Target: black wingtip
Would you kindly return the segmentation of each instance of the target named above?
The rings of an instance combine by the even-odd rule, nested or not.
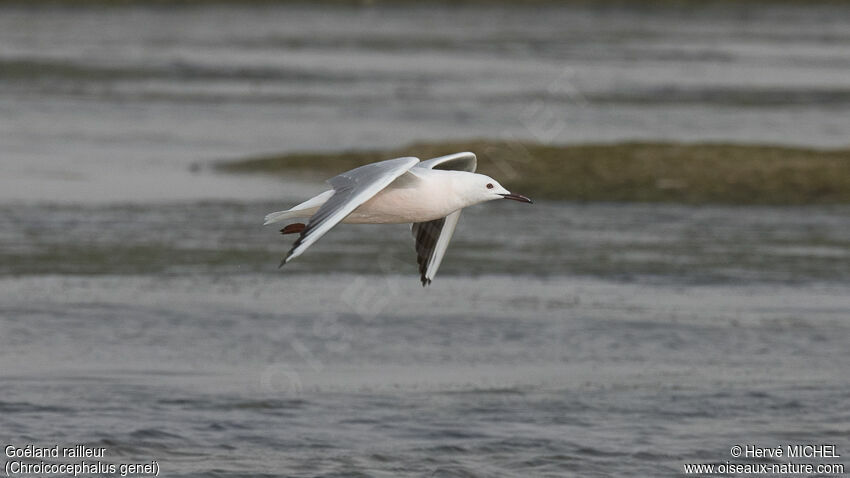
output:
[[[284,266],[286,262],[286,258],[282,258],[280,263],[278,267],[278,269],[280,269]]]
[[[431,279],[423,278],[422,279],[422,284],[423,288],[431,284]]]

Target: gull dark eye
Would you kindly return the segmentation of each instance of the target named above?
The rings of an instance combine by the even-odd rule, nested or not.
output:
[[[488,183],[486,186],[487,189],[493,189],[494,187],[495,186],[491,183]]]

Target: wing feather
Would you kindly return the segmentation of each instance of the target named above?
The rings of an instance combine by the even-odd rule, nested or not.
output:
[[[457,210],[446,217],[426,222],[412,224],[412,232],[414,236],[420,275],[423,286],[429,285],[436,275],[447,249],[460,217],[461,210]],[[474,172],[477,166],[477,160],[475,154],[470,152],[462,152],[435,158],[420,162],[416,167]]]
[[[454,170],[471,172],[475,172],[477,165],[477,159],[475,154],[470,152],[460,152],[427,160],[421,162],[416,166],[430,169],[449,170]]]
[[[423,286],[429,285],[436,275],[460,217],[461,209],[450,214],[446,217],[431,221],[413,224],[412,231],[416,242],[417,260],[419,267],[420,276]]]
[[[405,157],[370,164],[356,168],[331,178],[328,182],[333,188],[334,193],[319,209],[310,219],[308,223],[286,256],[281,262],[280,266],[299,256],[310,246],[353,211],[419,162],[418,158],[410,157]]]

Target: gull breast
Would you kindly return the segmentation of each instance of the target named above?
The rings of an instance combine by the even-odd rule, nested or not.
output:
[[[350,223],[403,223],[424,222],[444,217],[458,208],[451,203],[454,203],[450,188],[446,181],[437,181],[435,177],[428,176],[412,185],[405,187],[397,187],[389,186],[364,203],[352,212],[344,221]]]

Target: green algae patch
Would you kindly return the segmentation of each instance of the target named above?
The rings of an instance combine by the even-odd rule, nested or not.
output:
[[[422,159],[462,151],[473,151],[479,158],[479,172],[492,176],[510,190],[539,199],[585,201],[649,202],[672,202],[694,204],[850,204],[850,149],[827,150],[781,146],[704,143],[637,143],[553,145],[522,142],[475,140],[412,144],[398,149],[317,153],[296,153],[249,158],[218,163],[216,168],[230,172],[287,175],[332,175],[371,162],[403,156],[416,156]]]

